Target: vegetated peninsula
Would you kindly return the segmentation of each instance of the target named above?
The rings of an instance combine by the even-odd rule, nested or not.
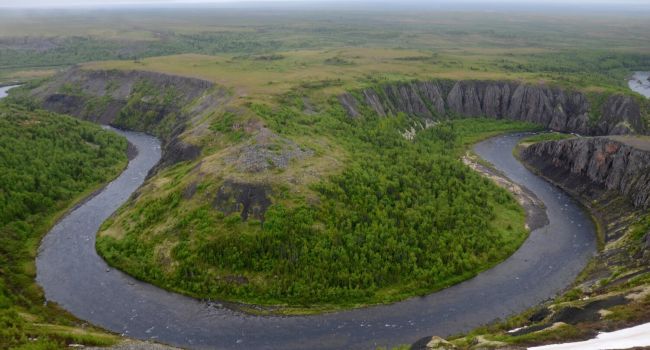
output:
[[[155,174],[135,198],[106,223],[98,241],[98,250],[111,263],[144,280],[197,297],[271,306],[285,305],[301,312],[395,301],[450,285],[494,264],[513,252],[526,236],[523,212],[506,192],[464,166],[459,159],[467,142],[498,132],[531,129],[533,125],[506,121],[459,120],[423,130],[411,141],[400,133],[416,124],[407,116],[350,118],[335,95],[322,102],[310,102],[308,96],[279,96],[285,103],[255,101],[240,103],[221,87],[203,83],[204,91],[193,104],[177,107],[184,95],[169,93],[180,85],[167,83],[178,78],[160,75],[80,70],[64,75],[62,88],[56,89],[58,80],[35,91],[46,107],[79,115],[98,98],[104,98],[107,105],[123,106],[107,119],[119,126],[140,114],[139,101],[147,100],[146,111],[177,111],[174,120],[187,122],[184,132],[159,133],[166,138],[165,157],[177,159]],[[132,89],[123,95],[105,90],[93,95],[92,86],[129,86],[120,79],[133,79]],[[180,156],[180,149],[202,148],[189,159]],[[171,118],[163,112],[152,118],[163,122]],[[305,111],[304,102],[312,103],[313,112]],[[152,132],[159,130],[156,122],[149,124]],[[143,90],[158,80],[162,85]],[[433,250],[445,251],[443,255],[429,254]],[[216,105],[205,101],[224,101]]]

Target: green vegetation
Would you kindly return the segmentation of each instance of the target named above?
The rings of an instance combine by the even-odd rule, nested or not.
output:
[[[177,92],[173,86],[162,88],[155,86],[150,82],[146,80],[142,80],[135,84],[132,95],[129,99],[126,106],[121,110],[114,123],[125,129],[134,130],[146,130],[156,135],[165,137],[171,134],[173,128],[176,124],[180,111],[175,107],[174,102],[177,96]]]
[[[622,89],[630,72],[636,70],[650,70],[647,34],[650,26],[642,17],[618,16],[604,17],[592,14],[559,16],[518,13],[516,21],[504,13],[462,12],[373,10],[358,13],[345,11],[271,10],[265,13],[240,9],[159,9],[134,11],[122,10],[104,11],[99,15],[90,16],[86,13],[74,11],[19,13],[7,10],[0,14],[0,79],[23,79],[39,71],[91,61],[120,60],[137,64],[144,58],[179,54],[232,55],[234,60],[245,60],[252,64],[285,60],[277,51],[312,50],[332,50],[343,48],[376,48],[421,51],[402,58],[402,64],[420,63],[435,71],[470,72],[475,75],[488,73],[514,77],[533,76],[538,80],[559,82],[569,87]],[[323,57],[322,61],[331,66],[359,66],[351,57]]]
[[[258,304],[325,309],[396,301],[409,296],[427,293],[468,278],[502,260],[514,251],[526,237],[523,212],[509,194],[463,165],[459,159],[467,144],[493,133],[531,129],[535,126],[515,122],[474,119],[449,121],[419,132],[414,142],[401,137],[399,130],[407,128],[413,120],[405,116],[382,118],[370,115],[358,120],[349,119],[336,103],[326,112],[327,116],[304,125],[298,111],[286,103],[279,110],[260,105],[252,107],[273,129],[285,135],[308,133],[326,133],[336,138],[350,154],[343,172],[310,185],[319,204],[309,204],[305,198],[281,187],[273,193],[276,201],[268,210],[263,223],[255,220],[242,222],[238,213],[225,217],[208,203],[184,204],[182,180],[193,164],[181,165],[160,176],[174,180],[164,187],[165,192],[124,208],[114,221],[108,222],[98,240],[97,249],[112,264],[144,280],[194,296]],[[199,186],[200,196],[211,192],[214,184],[204,180]],[[224,131],[223,125],[215,124],[213,128]]]
[[[68,117],[41,111],[32,111],[0,102],[0,348],[49,349],[64,347],[72,343],[80,343],[90,345],[109,345],[115,343],[118,338],[90,328],[81,329],[74,318],[56,307],[45,304],[41,289],[34,283],[36,251],[41,238],[59,217],[76,202],[118,174],[126,164],[126,142],[123,138],[103,130],[97,126]]]
[[[613,87],[626,83],[625,79],[633,70],[642,70],[646,67],[650,67],[650,56],[646,54],[630,52],[614,52],[607,50],[574,51],[565,50],[549,53],[539,53],[527,55],[522,55],[512,60],[507,56],[498,65],[502,70],[510,72],[535,73],[568,87],[577,88],[584,88],[596,86],[609,85]]]
[[[630,228],[630,235],[633,240],[640,241],[650,230],[650,215],[646,215],[637,222],[637,223]]]
[[[367,111],[361,119],[351,121],[340,109],[332,96],[390,82],[432,79],[502,79],[580,87],[594,96],[624,90],[625,69],[641,69],[648,63],[644,54],[631,50],[614,53],[615,65],[595,38],[590,49],[579,44],[582,54],[565,47],[570,38],[558,38],[547,25],[534,34],[496,35],[464,22],[465,33],[452,33],[451,28],[437,36],[424,32],[437,25],[433,21],[420,24],[410,37],[373,37],[360,47],[341,47],[337,34],[327,37],[332,48],[315,50],[306,44],[287,48],[280,43],[292,40],[291,34],[278,39],[280,44],[273,51],[237,49],[224,54],[195,49],[192,54],[90,63],[82,66],[88,70],[135,69],[208,79],[226,88],[233,95],[227,104],[190,123],[181,139],[204,146],[202,161],[179,164],[156,175],[144,188],[141,197],[125,206],[105,225],[98,240],[98,250],[111,264],[143,280],[192,296],[285,307],[281,312],[311,312],[399,300],[438,289],[468,278],[508,256],[524,238],[522,211],[498,189],[464,167],[458,158],[470,143],[506,130],[530,130],[534,127],[491,120],[441,120],[436,127],[420,131],[412,143],[400,135],[417,121],[406,116],[378,118]],[[216,209],[215,196],[229,180],[268,188],[271,205],[263,219],[242,220],[238,209],[232,214]],[[244,158],[246,150],[265,150],[278,156],[284,153],[282,144],[290,141],[315,152],[312,158],[291,161],[288,166],[254,174],[238,169],[236,160]],[[553,62],[556,56],[568,61],[577,53],[584,64],[564,66]],[[277,138],[270,145],[259,139],[262,124]],[[476,43],[476,38],[493,38],[492,44]],[[436,50],[428,49],[427,38],[439,45]],[[487,27],[495,26],[492,18],[481,22]],[[307,32],[303,35],[324,40],[323,36]],[[539,43],[553,35],[554,42]],[[263,35],[277,35],[272,29]]]

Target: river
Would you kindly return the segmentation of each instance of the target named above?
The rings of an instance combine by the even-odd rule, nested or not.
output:
[[[17,85],[12,85],[10,86],[6,86],[0,87],[0,99],[6,97],[8,93],[8,89],[9,90],[13,88],[19,86]]]
[[[635,72],[632,77],[628,82],[628,86],[634,91],[643,95],[648,98],[650,98],[650,72]]]
[[[216,303],[208,303],[168,292],[133,278],[108,266],[95,252],[95,236],[99,227],[143,182],[147,173],[160,159],[160,144],[155,138],[139,133],[113,130],[128,139],[139,151],[126,170],[100,193],[71,212],[54,227],[43,240],[37,260],[37,281],[43,287],[47,299],[60,305],[81,319],[129,337],[155,340],[187,348],[206,349],[365,349],[409,343],[432,334],[444,336],[469,330],[493,320],[515,314],[555,295],[570,285],[596,250],[594,227],[585,212],[563,192],[531,173],[512,156],[512,150],[522,135],[501,136],[476,144],[475,151],[515,181],[533,191],[548,207],[549,224],[533,232],[518,251],[502,263],[470,280],[424,297],[417,297],[393,304],[312,316],[281,317],[248,315],[233,311]]]

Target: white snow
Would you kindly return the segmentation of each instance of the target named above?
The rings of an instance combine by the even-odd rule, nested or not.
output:
[[[646,323],[641,325],[612,332],[607,333],[605,332],[601,333],[595,338],[587,341],[570,343],[558,344],[535,347],[530,348],[527,350],[561,350],[565,349],[578,350],[616,349],[629,349],[635,347],[641,347],[650,346],[650,323]]]
[[[508,331],[508,333],[514,333],[520,330],[527,328],[527,326],[523,326],[525,327],[521,327],[513,329]]]

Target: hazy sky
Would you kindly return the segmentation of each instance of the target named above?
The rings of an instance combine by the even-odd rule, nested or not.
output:
[[[140,4],[144,5],[165,4],[171,5],[194,4],[219,4],[223,5],[230,4],[252,5],[255,3],[262,3],[266,4],[277,3],[287,3],[306,4],[315,3],[338,2],[347,4],[356,3],[373,3],[372,1],[364,0],[293,0],[17,0],[0,0],[0,7],[57,7],[84,6],[82,7]],[[449,0],[437,0],[423,1],[414,0],[413,3],[432,5],[436,3],[470,3],[497,4],[510,3],[521,5],[526,3],[531,4],[546,4],[555,6],[568,4],[579,5],[595,4],[608,5],[644,5],[649,4],[650,0],[457,0],[453,1]],[[410,1],[390,0],[385,0],[381,3],[390,3],[394,5],[398,5]]]

